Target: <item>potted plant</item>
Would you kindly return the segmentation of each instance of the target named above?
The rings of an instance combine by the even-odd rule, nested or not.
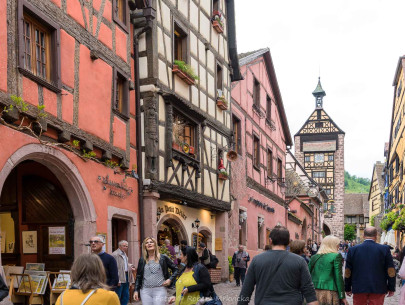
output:
[[[232,257],[230,256],[228,256],[229,272],[229,282],[233,282],[234,278],[234,267],[232,265]]]
[[[227,180],[229,175],[225,169],[223,168],[224,169],[220,169],[218,174],[218,178],[221,180]]]
[[[224,96],[219,96],[218,98],[217,96],[216,103],[218,107],[219,108],[223,110],[227,110],[228,108],[228,103]]]
[[[174,63],[172,70],[173,73],[176,74],[184,81],[188,84],[191,85],[195,84],[195,80],[199,79],[198,78],[193,69],[189,64],[187,64],[183,61],[179,60],[175,60]]]
[[[222,33],[223,31],[223,20],[222,16],[218,15],[215,15],[213,18],[213,19],[212,23],[214,28],[217,32],[218,33]]]

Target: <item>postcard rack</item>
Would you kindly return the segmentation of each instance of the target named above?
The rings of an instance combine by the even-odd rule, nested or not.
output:
[[[35,293],[38,287],[34,287],[32,278],[30,274],[22,274],[10,273],[11,280],[9,292],[10,299],[12,303],[22,303],[27,304],[27,300],[29,304],[43,304],[44,300],[43,295]],[[15,288],[15,281],[17,281],[17,288]]]

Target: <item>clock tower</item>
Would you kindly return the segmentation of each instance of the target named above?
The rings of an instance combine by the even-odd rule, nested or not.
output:
[[[304,167],[308,173],[325,191],[328,196],[328,201],[324,203],[324,221],[321,229],[327,235],[332,234],[343,240],[344,226],[344,140],[345,133],[337,125],[326,112],[323,107],[323,99],[327,93],[322,89],[320,77],[316,88],[312,93],[315,98],[315,109],[294,137],[295,145],[295,155],[297,159]]]

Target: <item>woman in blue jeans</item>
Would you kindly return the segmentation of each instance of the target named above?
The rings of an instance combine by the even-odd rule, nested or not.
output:
[[[135,301],[139,301],[139,297],[141,299],[143,305],[162,305],[166,304],[167,296],[167,286],[168,288],[176,277],[177,277],[178,271],[177,267],[169,257],[163,254],[160,254],[156,240],[153,238],[149,237],[144,240],[142,247],[142,253],[143,255],[140,259],[138,264],[134,296]],[[169,269],[173,272],[170,276]]]

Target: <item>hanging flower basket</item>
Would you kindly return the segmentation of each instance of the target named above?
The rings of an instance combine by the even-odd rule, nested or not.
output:
[[[225,169],[221,169],[220,171],[219,169],[218,175],[218,179],[223,180],[227,180],[229,176],[229,175]]]
[[[217,107],[223,110],[227,110],[228,108],[228,103],[225,99],[224,97],[218,97],[216,100]]]

